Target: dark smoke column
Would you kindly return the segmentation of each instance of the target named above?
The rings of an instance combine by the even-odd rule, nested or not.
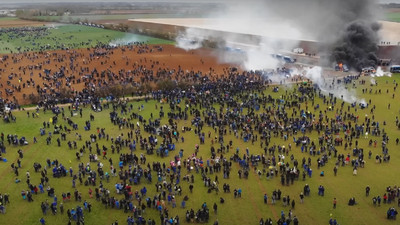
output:
[[[345,63],[351,67],[356,69],[360,71],[364,67],[372,66],[376,66],[378,62],[377,51],[378,51],[378,47],[377,43],[379,42],[378,32],[380,28],[380,24],[376,22],[372,22],[360,20],[359,21],[355,21],[347,25],[342,35],[333,47],[331,58],[335,61]]]

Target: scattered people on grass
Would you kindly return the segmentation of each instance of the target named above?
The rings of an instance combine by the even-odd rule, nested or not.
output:
[[[19,107],[10,97],[24,88],[35,89],[42,100],[34,113],[27,114],[28,120],[42,120],[43,114],[51,119],[42,123],[34,137],[24,137],[19,134],[1,134],[1,157],[12,153],[9,148],[22,148],[16,152],[18,160],[11,165],[11,171],[21,192],[22,200],[41,207],[43,216],[39,222],[45,225],[45,216],[64,214],[64,203],[73,202],[78,206],[66,210],[68,221],[84,224],[84,211],[91,214],[92,208],[103,208],[108,211],[119,210],[129,215],[126,223],[131,224],[155,223],[155,218],[146,218],[150,210],[159,213],[160,224],[179,224],[179,215],[171,215],[170,210],[181,202],[181,208],[186,208],[185,221],[189,223],[207,223],[210,218],[222,214],[226,197],[238,203],[249,200],[247,181],[254,178],[261,183],[275,181],[285,189],[303,182],[304,187],[300,195],[300,203],[314,200],[307,180],[330,179],[332,175],[323,168],[334,164],[334,177],[339,167],[352,169],[354,177],[367,166],[363,148],[357,142],[368,131],[368,148],[382,148],[382,155],[377,155],[377,164],[390,162],[388,143],[390,137],[374,117],[358,118],[356,110],[370,110],[373,116],[373,107],[364,108],[339,102],[333,95],[324,95],[311,85],[303,83],[295,84],[294,91],[287,91],[279,97],[274,97],[266,92],[270,80],[257,70],[240,72],[235,68],[226,68],[219,79],[197,71],[186,71],[180,68],[158,67],[157,61],[151,63],[159,68],[156,72],[138,63],[133,65],[132,70],[113,73],[106,70],[101,71],[76,68],[72,62],[69,68],[60,67],[57,71],[49,71],[42,65],[37,68],[22,68],[8,79],[22,84],[11,84],[7,93],[9,106]],[[180,89],[151,91],[143,101],[157,101],[150,116],[143,112],[148,109],[142,103],[130,102],[110,95],[105,100],[100,98],[96,86],[105,87],[114,82],[129,83],[134,82],[133,77],[140,77],[141,84],[148,84],[171,77],[172,73],[178,81],[188,80],[196,85]],[[264,203],[273,207],[277,204],[290,208],[275,219],[260,219],[260,224],[272,224],[274,220],[279,224],[299,224],[299,218],[294,216],[295,200],[278,188],[264,192]],[[57,53],[52,56],[61,61],[66,58],[85,57],[88,63],[96,61],[105,63],[113,51],[150,52],[156,48],[141,44],[118,48],[102,45],[92,49],[89,56],[74,51]],[[73,151],[74,158],[55,158],[33,163],[34,172],[24,156],[25,145],[32,145],[28,139],[36,143],[43,143],[60,151]],[[206,201],[197,209],[188,209],[186,203],[192,199],[188,197],[201,190],[203,185],[205,194],[219,198],[220,206],[215,202],[212,207],[214,212],[211,216]],[[84,89],[72,91],[70,98],[60,99],[59,89],[63,84],[68,87],[81,83]],[[393,203],[398,196],[398,187],[388,189],[382,197],[384,205]],[[29,70],[40,72],[43,85],[32,79],[21,78]],[[68,191],[55,190],[52,184],[60,179],[69,180]],[[107,111],[109,120],[96,128],[97,112]],[[20,58],[35,59],[31,54],[18,54],[13,58],[5,59],[3,63],[12,64]],[[89,77],[68,77],[69,72],[83,70]],[[179,150],[181,145],[193,137],[196,143],[189,148]],[[231,194],[231,174],[242,182],[236,183]],[[47,192],[48,201],[37,201],[37,196]],[[6,122],[19,123],[11,112]],[[325,187],[319,184],[318,195],[325,196]],[[373,197],[373,205],[381,204],[381,196]],[[344,82],[356,81],[360,76],[343,78]],[[274,72],[283,75],[287,73],[285,67]],[[335,118],[328,118],[328,110],[335,111]],[[349,207],[357,204],[353,196],[349,201]],[[40,174],[40,180],[31,178],[31,173]],[[393,220],[397,211],[390,209],[390,216]],[[310,132],[318,133],[317,139],[310,138]],[[302,81],[302,77],[291,77],[292,81]],[[331,218],[328,224],[337,224],[337,220]],[[319,171],[320,177],[312,176],[313,171]],[[65,108],[55,103],[70,103]],[[315,105],[316,99],[320,100],[324,105]],[[242,149],[238,143],[249,145]],[[370,190],[368,186],[365,191],[368,197]],[[6,201],[1,204],[5,212]],[[110,126],[119,132],[111,132]],[[332,206],[336,209],[336,197]],[[282,144],[290,141],[290,145]]]

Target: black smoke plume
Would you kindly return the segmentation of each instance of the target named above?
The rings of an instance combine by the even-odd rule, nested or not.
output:
[[[374,22],[370,23],[365,21],[355,21],[347,25],[340,39],[336,43],[333,47],[332,53],[332,57],[334,61],[344,63],[360,71],[363,67],[376,66],[379,60],[377,56],[378,46],[377,44],[379,40],[378,33],[380,26],[378,23]]]
[[[378,18],[380,13],[377,1],[371,0],[353,0],[349,1],[345,0],[332,0],[337,4],[342,6],[342,9],[337,11],[338,15],[341,19],[342,22],[337,25],[338,30],[334,31],[333,36],[338,35],[333,40],[330,48],[331,50],[330,56],[332,61],[346,64],[352,68],[360,71],[363,67],[376,66],[379,60],[377,56],[379,37],[378,33],[381,27],[381,26],[378,22]]]
[[[377,22],[382,13],[377,0],[250,0],[246,1],[232,0],[214,0],[221,3],[221,7],[210,9],[209,15],[204,16],[212,20],[205,21],[211,29],[222,30],[242,34],[255,34],[266,38],[260,40],[259,45],[273,52],[277,52],[281,50],[290,51],[299,43],[285,45],[289,43],[283,40],[302,40],[320,43],[319,50],[321,54],[321,65],[330,65],[335,62],[342,62],[355,69],[359,69],[365,66],[373,66],[377,64],[377,43],[379,42],[378,33],[380,27]],[[240,42],[227,33],[215,37],[207,31],[199,31],[193,32],[193,29],[188,29],[182,34],[183,40],[190,43],[190,40],[200,40],[209,38],[214,39],[223,39],[225,43]],[[254,55],[248,58],[260,59],[259,55]]]

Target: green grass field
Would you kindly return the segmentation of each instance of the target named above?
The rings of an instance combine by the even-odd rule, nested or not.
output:
[[[51,28],[46,31],[41,33],[29,31],[25,31],[22,36],[18,36],[10,32],[0,34],[0,53],[16,52],[19,48],[23,51],[36,51],[45,48],[45,50],[51,50],[63,48],[81,48],[92,47],[99,43],[109,43],[114,41],[122,40],[126,42],[145,42],[151,44],[170,44],[173,42],[165,40],[141,35],[110,30],[79,25],[57,25],[53,28]]]
[[[18,18],[14,17],[0,17],[0,22],[3,21],[9,21],[18,20]]]
[[[386,16],[386,20],[393,22],[400,22],[400,12],[389,12],[384,16]]]
[[[210,225],[218,218],[220,224],[258,224],[259,219],[271,217],[276,221],[279,217],[282,209],[287,214],[290,207],[283,207],[281,200],[275,205],[262,203],[264,193],[271,197],[273,190],[280,189],[283,195],[288,195],[297,202],[294,212],[301,224],[327,224],[331,214],[341,224],[361,225],[366,224],[395,224],[395,222],[386,220],[386,209],[397,204],[385,204],[374,208],[371,197],[384,194],[387,186],[399,185],[397,172],[400,154],[394,140],[400,136],[400,132],[395,125],[395,117],[399,115],[400,110],[398,88],[394,99],[392,99],[394,80],[399,83],[400,79],[398,74],[393,77],[375,78],[379,86],[371,86],[367,76],[365,85],[357,85],[355,91],[359,98],[373,101],[368,109],[350,108],[350,112],[360,117],[359,124],[363,122],[365,116],[371,117],[370,108],[376,106],[374,118],[382,124],[384,120],[387,125],[382,125],[390,138],[388,145],[391,158],[390,163],[375,164],[374,156],[381,153],[380,143],[376,148],[368,146],[369,139],[359,138],[359,144],[366,154],[371,149],[373,153],[372,159],[366,157],[366,167],[358,170],[358,176],[352,176],[352,166],[339,167],[338,176],[333,176],[334,158],[330,159],[327,165],[318,170],[316,161],[319,156],[311,156],[313,173],[312,178],[295,181],[294,185],[281,186],[279,176],[268,181],[264,176],[260,178],[251,170],[248,180],[238,178],[237,172],[239,168],[238,164],[233,163],[230,179],[223,179],[222,173],[208,175],[213,180],[216,174],[219,178],[220,194],[208,193],[201,180],[201,175],[194,172],[195,180],[194,191],[191,195],[188,190],[188,183],[182,181],[183,195],[177,197],[178,209],[168,206],[170,217],[178,214],[183,225],[186,209],[179,208],[183,196],[188,195],[187,209],[199,209],[202,203],[206,201],[212,212],[212,205],[222,197],[226,200],[225,205],[218,204],[218,215],[211,212]],[[46,145],[45,136],[39,136],[39,127],[53,115],[48,111],[45,115],[41,112],[39,118],[27,118],[26,112],[15,112],[17,123],[0,123],[0,132],[26,137],[30,143],[26,146],[7,146],[7,153],[3,155],[9,162],[0,162],[0,193],[9,193],[11,202],[5,215],[1,215],[3,221],[7,221],[7,224],[38,224],[41,216],[40,202],[47,200],[53,202],[46,194],[33,195],[34,203],[29,203],[21,198],[20,191],[27,188],[25,181],[25,172],[30,171],[32,184],[38,184],[41,174],[33,172],[33,162],[39,162],[44,166],[47,159],[56,160],[77,172],[78,162],[75,156],[76,150],[69,150],[65,140],[58,148],[54,137],[52,145]],[[88,187],[81,185],[77,181],[77,189],[83,194],[83,199],[90,201],[93,206],[92,213],[85,212],[85,224],[110,224],[117,219],[122,224],[126,224],[126,219],[129,214],[124,214],[123,210],[107,209],[100,203],[88,197]],[[109,121],[109,110],[94,114],[95,120],[92,124],[92,131],[83,131],[84,121],[89,120],[90,109],[84,109],[83,118],[73,117],[73,121],[79,124],[79,131],[84,141],[78,141],[78,150],[92,133],[96,133],[96,127],[106,128],[106,133],[115,138],[122,133],[126,135],[128,129],[120,130]],[[147,156],[147,162],[159,161],[167,163],[178,153],[179,149],[184,149],[184,158],[194,153],[194,146],[200,142],[192,130],[182,134],[185,138],[185,142],[176,144],[176,152],[171,152],[168,158],[160,158],[155,155]],[[156,116],[161,106],[168,112],[170,108],[166,104],[140,101],[131,103],[135,112],[149,120],[151,112]],[[252,154],[263,154],[258,141],[253,145],[231,135],[226,135],[225,141],[233,140],[233,150],[227,154],[228,159],[236,148],[240,147],[240,155],[244,154],[247,146]],[[59,200],[62,192],[73,191],[71,177],[52,178],[49,168],[50,185],[54,187]],[[293,147],[291,152],[300,162],[303,157],[309,158],[309,154],[303,153],[292,142],[293,136],[286,141],[278,137],[272,137],[271,144],[288,146],[291,142]],[[21,183],[14,183],[15,176],[10,167],[10,163],[17,161],[17,149],[22,149],[24,153],[20,175]],[[232,191],[236,188],[243,188],[242,199],[233,199],[233,193],[222,193],[222,183],[229,183]],[[139,190],[145,185],[148,190],[147,196],[152,197],[156,194],[154,185],[156,176],[153,172],[153,183],[149,184],[144,181],[139,185],[133,186],[133,190]],[[67,224],[67,215],[46,215],[47,224]],[[206,143],[200,146],[199,155],[206,159],[210,157],[211,140],[206,137]],[[300,204],[299,195],[306,183],[311,186],[311,196],[305,198],[304,204]],[[124,196],[116,194],[114,186],[119,178],[111,178],[110,184],[103,181],[104,186],[111,190],[111,195],[120,199]],[[159,215],[155,209],[146,209],[144,217],[154,219],[160,225]],[[264,92],[278,98],[293,89],[282,87],[276,94],[269,88]],[[326,110],[328,106],[323,104],[322,99],[317,98],[315,104],[322,106],[315,113]],[[72,201],[64,203],[65,212],[68,208],[74,208],[81,203]],[[317,196],[318,185],[325,185],[325,197]],[[178,121],[178,127],[191,126],[190,119]],[[355,197],[358,203],[356,206],[347,206],[347,202],[350,197]],[[345,151],[343,146],[338,146],[339,154],[351,154],[351,150]],[[365,185],[372,187],[370,197],[365,197]],[[305,134],[313,140],[317,140],[318,134],[314,132]],[[361,88],[372,88],[372,94],[362,94]],[[67,140],[76,140],[75,131],[67,135]],[[118,155],[109,153],[113,159],[114,165],[118,165]],[[337,209],[332,209],[333,197],[337,198],[338,204]],[[212,128],[205,126],[204,132],[212,131],[212,137],[217,135]],[[108,147],[112,144],[103,140],[98,141],[99,146],[105,145]],[[89,160],[87,151],[81,161],[86,164]],[[109,165],[108,160],[101,160],[107,172]],[[335,116],[335,111],[326,111],[327,117]],[[139,155],[145,152],[138,146],[135,154]],[[31,143],[34,136],[38,138],[38,144]],[[317,176],[321,170],[325,171],[325,177]],[[369,136],[374,140],[380,142],[381,138]],[[168,119],[164,118],[161,124],[168,124]],[[145,110],[139,111],[138,107],[143,104]],[[381,89],[382,94],[375,94],[375,90]],[[96,163],[91,163],[92,168],[97,168]],[[148,133],[142,132],[143,137],[148,137]],[[66,124],[61,118],[59,124]],[[122,152],[127,153],[129,149],[125,148]],[[391,110],[386,108],[391,102]],[[182,175],[186,175],[186,170],[182,170]],[[221,107],[215,105],[216,111]],[[343,109],[347,110],[348,102]],[[309,104],[309,110],[314,111]],[[154,108],[158,104],[158,111]],[[303,103],[302,110],[306,107]]]

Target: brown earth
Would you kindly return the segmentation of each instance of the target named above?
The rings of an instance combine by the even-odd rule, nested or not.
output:
[[[157,14],[161,13],[166,14],[176,12],[173,10],[167,10],[163,9],[161,10],[149,9],[147,10],[143,9],[139,10],[137,9],[135,10],[93,10],[89,13],[85,14],[86,15],[102,15],[100,14],[109,15],[128,14]]]
[[[17,19],[13,20],[2,20],[0,23],[0,28],[9,27],[16,27],[33,26],[42,26],[46,24],[46,22],[34,21],[26,20]]]
[[[42,53],[8,54],[8,59],[0,62],[0,89],[1,93],[0,97],[11,100],[15,97],[19,104],[26,104],[30,103],[27,97],[30,94],[37,94],[36,88],[31,85],[28,86],[27,81],[31,79],[35,82],[35,86],[39,85],[45,89],[56,89],[55,81],[48,81],[44,79],[44,69],[50,69],[52,74],[57,71],[62,67],[66,68],[66,76],[75,76],[75,81],[90,73],[94,68],[100,73],[108,70],[114,74],[114,79],[119,81],[126,78],[118,75],[120,70],[134,70],[139,68],[149,70],[153,70],[154,75],[159,69],[174,70],[178,70],[179,65],[183,71],[194,71],[194,73],[200,72],[210,74],[214,77],[224,74],[224,70],[230,65],[218,63],[217,59],[212,53],[210,49],[202,49],[187,51],[177,48],[172,45],[162,45],[163,51],[159,51],[152,46],[130,49],[126,48],[119,48],[109,51],[103,49],[99,51],[106,53],[104,56],[98,56],[90,59],[90,54],[94,53],[95,49],[60,50]],[[84,83],[70,82],[72,90],[82,90],[84,87]],[[67,82],[64,76],[57,81],[62,82],[62,87],[66,87]],[[76,57],[73,64],[73,69],[70,68],[70,56]],[[140,81],[141,73],[134,75],[134,81]],[[154,77],[155,82],[159,79],[172,79],[172,77]],[[13,90],[14,92],[7,95],[5,89]],[[139,54],[138,51],[146,51]],[[97,77],[97,81],[102,78]],[[43,87],[48,84],[47,88]]]
[[[400,12],[400,8],[389,8],[384,10],[386,11],[384,12],[395,13],[399,13]]]

